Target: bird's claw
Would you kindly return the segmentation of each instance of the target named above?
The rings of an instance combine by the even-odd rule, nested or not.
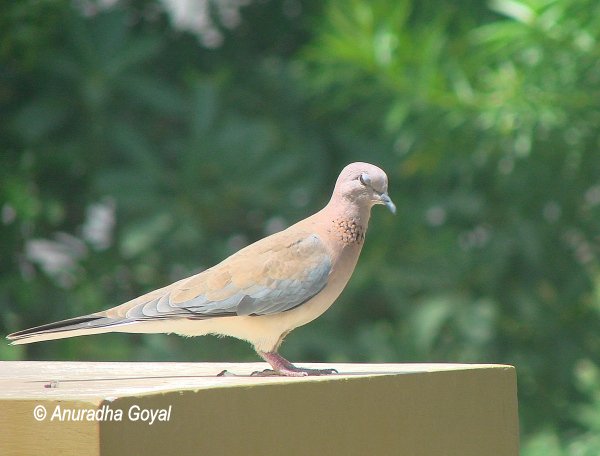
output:
[[[263,377],[273,376],[277,376],[281,375],[276,371],[271,369],[266,369],[262,371],[255,371],[251,373],[252,378],[253,377]]]
[[[279,370],[267,369],[260,371],[255,371],[250,374],[251,377],[274,377],[281,376],[294,377],[317,376],[322,376],[336,374],[340,373],[335,369],[317,369],[299,368],[293,367],[295,368],[283,368]],[[220,377],[240,377],[245,375],[236,374],[227,370],[223,370],[215,376]]]
[[[277,370],[270,369],[266,369],[262,371],[256,371],[251,374],[251,376],[256,377],[283,376],[292,377],[319,376],[323,376],[327,375],[338,374],[338,371],[335,369],[317,369],[301,368],[293,366],[291,367],[284,367]]]

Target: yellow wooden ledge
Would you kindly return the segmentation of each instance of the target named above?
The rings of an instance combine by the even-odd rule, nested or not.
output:
[[[0,362],[0,455],[216,455],[313,455],[518,456],[518,424],[515,368],[504,365],[431,364],[338,364],[325,366],[339,369],[339,376],[293,378],[215,377],[223,369],[242,375],[266,368],[264,363],[99,363],[77,362]],[[319,367],[324,365],[297,363],[306,367]]]

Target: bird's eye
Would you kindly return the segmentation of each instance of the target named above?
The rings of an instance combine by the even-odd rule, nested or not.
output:
[[[366,186],[370,186],[371,184],[371,180],[368,174],[366,173],[361,173],[359,177],[359,179],[362,185]]]

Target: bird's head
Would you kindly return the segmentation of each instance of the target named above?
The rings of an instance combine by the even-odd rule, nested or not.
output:
[[[388,184],[388,180],[384,171],[375,165],[361,162],[356,162],[348,165],[342,170],[337,180],[334,193],[351,203],[357,204],[361,206],[371,207],[377,204],[384,204],[392,213],[396,214],[396,207],[387,193]]]

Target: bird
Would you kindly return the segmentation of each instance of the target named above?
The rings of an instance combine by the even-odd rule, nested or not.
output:
[[[388,194],[388,178],[382,169],[369,163],[355,162],[344,167],[337,178],[330,200],[321,210],[281,231],[250,244],[210,268],[107,310],[43,325],[9,334],[6,338],[14,345],[111,332],[144,333],[173,333],[185,336],[213,335],[234,337],[250,342],[257,354],[272,367],[252,374],[298,377],[336,374],[336,370],[297,367],[278,353],[284,338],[294,329],[313,321],[329,308],[345,288],[354,270],[364,243],[372,206],[383,204],[395,215],[396,207]]]

